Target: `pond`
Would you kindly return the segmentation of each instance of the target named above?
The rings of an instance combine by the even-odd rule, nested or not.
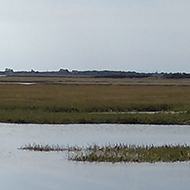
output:
[[[144,144],[152,144],[156,145],[171,144],[186,144],[190,145],[190,126],[184,126],[174,125],[170,126],[146,125],[121,125],[111,124],[94,125],[90,124],[60,125],[8,124],[0,123],[0,178],[1,189],[10,190],[16,189],[23,190],[60,190],[64,189],[73,190],[95,190],[99,189],[104,190],[124,190],[128,189],[139,190],[144,190],[151,189],[158,190],[162,189],[173,190],[178,189],[189,190],[190,182],[190,162],[174,163],[118,163],[114,164],[110,163],[88,163],[67,161],[67,152],[32,152],[19,150],[18,148],[29,143],[50,144],[86,146],[88,144],[97,144],[102,145],[118,143],[133,144],[139,145]]]

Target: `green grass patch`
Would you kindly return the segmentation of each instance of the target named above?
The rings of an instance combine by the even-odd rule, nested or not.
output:
[[[166,162],[189,161],[190,159],[190,147],[185,145],[178,145],[174,146],[172,145],[156,146],[152,145],[148,146],[140,146],[130,145],[119,144],[115,145],[101,146],[96,145],[90,146],[84,149],[75,151],[70,151],[69,154],[69,160],[77,161],[98,162],[113,162],[111,163],[120,162],[151,162],[149,163],[158,162]]]
[[[17,123],[40,123],[53,124],[84,123],[93,123],[91,124],[100,123],[105,123],[128,124],[190,124],[190,116],[189,112],[183,113],[173,112],[175,113],[165,112],[160,112],[151,114],[142,112],[144,113],[133,112],[135,113],[127,112],[94,112],[90,113],[86,112],[51,112],[41,109],[13,109],[9,110],[0,110],[0,122]]]
[[[113,162],[111,163],[120,162],[148,162],[152,163],[157,162],[175,162],[190,161],[190,147],[187,145],[166,145],[160,146],[148,145],[144,145],[140,146],[132,145],[119,144],[103,146],[95,145],[90,145],[87,147],[72,147],[66,146],[68,147],[57,145],[48,145],[50,144],[44,145],[37,144],[29,144],[25,146],[20,148],[20,149],[24,150],[35,151],[68,151],[68,160],[76,161],[89,162]]]

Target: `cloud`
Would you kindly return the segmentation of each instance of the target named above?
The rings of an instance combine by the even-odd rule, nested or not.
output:
[[[144,1],[137,0],[117,1],[92,1],[84,0],[80,1],[42,0],[38,1],[14,0],[0,1],[0,35],[2,36],[0,48],[2,54],[0,61],[3,67],[11,67],[17,70],[31,69],[42,70],[55,70],[60,68],[79,69],[83,70],[90,69],[136,70],[143,71],[152,71],[156,70],[169,71],[190,70],[188,63],[190,57],[189,53],[190,43],[190,33],[189,10],[190,2],[186,0],[178,1],[177,0],[155,1],[146,0]]]

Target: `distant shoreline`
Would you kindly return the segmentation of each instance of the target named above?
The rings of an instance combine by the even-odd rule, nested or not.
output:
[[[39,76],[46,77],[55,77],[53,76],[60,77],[58,76],[67,77],[89,77],[102,78],[100,77],[107,78],[141,78],[154,77],[168,79],[175,79],[186,78],[190,78],[190,73],[179,73],[181,72],[175,73],[171,73],[163,72],[157,73],[159,72],[149,73],[142,72],[128,71],[122,71],[102,70],[104,71],[92,70],[82,71],[74,70],[70,71],[67,69],[61,69],[58,71],[33,71],[35,70],[27,71],[14,71],[13,69],[7,68],[6,67],[5,71],[0,71],[0,76],[7,76],[12,77],[10,76],[17,77],[29,77],[27,76],[34,77],[41,77]]]

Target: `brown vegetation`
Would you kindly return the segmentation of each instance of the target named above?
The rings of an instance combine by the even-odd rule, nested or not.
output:
[[[168,123],[172,124],[176,123],[183,124],[188,124],[190,119],[189,115],[190,107],[190,87],[181,85],[139,85],[124,85],[119,83],[115,84],[74,84],[55,84],[53,81],[44,83],[37,83],[32,85],[10,84],[0,84],[0,122],[17,122],[40,123],[160,123]],[[88,78],[85,81],[92,80]],[[149,114],[150,111],[154,114]]]

